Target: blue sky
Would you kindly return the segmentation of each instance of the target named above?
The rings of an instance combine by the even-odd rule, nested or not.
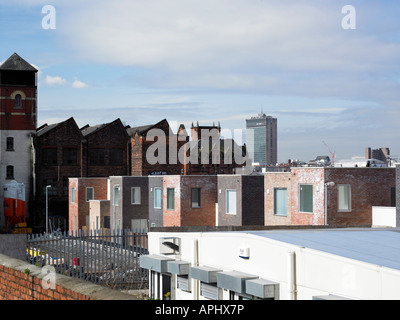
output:
[[[110,122],[118,118],[132,126],[146,125],[166,118],[173,125],[183,123],[189,127],[192,122],[207,125],[220,122],[223,129],[245,129],[245,119],[262,111],[278,118],[278,160],[283,163],[289,159],[310,160],[319,155],[330,155],[322,140],[327,143],[338,159],[347,159],[353,156],[363,156],[365,147],[390,147],[392,155],[399,155],[400,81],[400,5],[399,1],[365,0],[344,1],[318,0],[201,0],[103,0],[69,1],[15,0],[0,4],[0,61],[7,59],[14,51],[39,68],[39,124],[59,122],[73,116],[80,125]],[[46,15],[41,12],[44,5],[52,5],[55,9],[56,29],[43,29],[42,22]],[[342,20],[347,16],[341,12],[344,5],[352,5],[356,11],[355,29],[343,29]]]

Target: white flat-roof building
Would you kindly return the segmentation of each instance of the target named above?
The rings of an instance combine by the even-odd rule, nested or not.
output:
[[[368,159],[361,157],[353,157],[350,159],[346,159],[335,162],[334,166],[337,167],[388,167],[387,163],[382,161],[378,159]]]
[[[149,255],[141,257],[141,267],[150,270],[150,296],[156,299],[196,300],[209,299],[223,300],[234,299],[269,299],[292,300],[343,299],[365,300],[400,299],[400,229],[393,228],[379,229],[355,229],[314,229],[213,232],[149,232]]]

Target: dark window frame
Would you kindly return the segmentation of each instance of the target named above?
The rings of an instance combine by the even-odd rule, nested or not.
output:
[[[42,151],[42,160],[41,158],[42,165],[49,166],[53,165],[57,165],[58,161],[57,160],[57,148],[43,148]]]
[[[201,188],[191,188],[191,208],[201,208]],[[197,191],[197,198],[199,199],[194,199],[195,194],[193,193]],[[198,203],[198,205],[195,204]]]
[[[124,150],[120,148],[112,148],[114,149],[109,149],[109,164],[112,165],[123,165],[125,164],[124,157]]]
[[[167,210],[175,210],[175,189],[173,188],[167,188]]]
[[[6,151],[15,151],[14,146],[14,137],[7,137],[6,142]]]
[[[63,165],[77,165],[78,163],[78,149],[73,147],[65,147],[67,148],[63,148]]]
[[[103,148],[93,148],[89,149],[89,165],[105,165],[105,149]]]
[[[20,94],[16,94],[14,98],[14,108],[17,109],[22,109],[22,95]]]
[[[6,179],[14,179],[14,166],[10,165],[9,164],[6,168]]]

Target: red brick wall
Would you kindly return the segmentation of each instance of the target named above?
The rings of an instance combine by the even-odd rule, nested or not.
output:
[[[291,225],[325,225],[324,190],[324,168],[292,168],[291,181],[292,181],[291,196],[291,206],[292,210],[291,217]],[[313,213],[308,213],[300,212],[300,184],[313,185]]]
[[[391,188],[396,186],[396,177],[395,168],[292,168],[291,180],[292,182],[291,202],[292,206],[292,217],[291,221],[292,225],[325,225],[325,182],[334,182],[335,185],[327,188],[327,203],[328,207],[327,214],[327,222],[329,226],[347,227],[366,226],[372,225],[372,206],[390,206],[391,202]],[[313,184],[313,213],[305,213],[299,212],[299,184]],[[338,209],[338,184],[349,184],[351,188],[351,210],[346,212],[340,212]]]
[[[121,121],[117,119],[95,132],[84,137],[87,139],[87,156],[91,148],[95,149],[100,148],[105,149],[105,161],[104,165],[87,165],[87,172],[82,174],[83,176],[90,177],[103,177],[110,176],[129,175],[129,156],[128,149],[129,137]],[[111,149],[119,149],[123,151],[123,163],[117,165],[110,163],[110,157]],[[89,161],[83,157],[82,162]]]
[[[218,202],[217,181],[217,176],[182,176],[181,191],[181,216],[182,226],[215,226],[216,220],[216,208],[215,204]],[[191,188],[201,188],[201,208],[191,208]]]
[[[391,202],[391,187],[395,187],[396,183],[396,177],[395,168],[327,168],[325,171],[325,180],[335,182],[335,186],[328,188],[328,224],[336,226],[367,226],[372,225],[372,206],[390,206]],[[351,212],[338,212],[338,186],[340,184],[350,184],[351,188]]]
[[[163,177],[163,191],[162,189],[163,197],[163,206],[162,204],[163,212],[164,226],[182,226],[181,207],[181,177],[176,175],[167,176]],[[175,210],[167,209],[167,188],[173,188],[175,196],[174,201]]]
[[[20,271],[0,265],[0,300],[89,300],[88,296],[66,289],[65,289],[58,285],[55,286],[55,289],[45,289],[42,284],[42,279],[32,276]]]
[[[76,215],[78,224],[78,230],[85,226],[88,228],[90,227],[86,225],[86,219],[89,215],[90,203],[86,199],[86,187],[94,187],[94,200],[107,200],[108,178],[70,178],[69,181],[69,222],[70,230],[74,230],[74,218]],[[71,188],[76,187],[75,203],[71,203]]]
[[[265,225],[291,225],[291,172],[285,173],[275,173],[271,172],[264,175],[265,183],[264,190],[265,208],[264,212],[265,216],[265,220],[264,221]],[[279,216],[274,214],[274,188],[287,188],[287,216]]]
[[[163,227],[180,226],[215,226],[216,217],[215,214],[215,205],[218,201],[217,184],[217,176],[181,176],[172,175],[163,177]],[[201,188],[201,208],[191,208],[191,188]],[[167,210],[167,188],[175,188],[175,210]]]
[[[36,121],[37,117],[36,106],[36,87],[29,87],[19,86],[13,87],[9,86],[0,88],[0,96],[5,98],[1,105],[1,112],[6,113],[0,117],[1,129],[4,130],[32,130],[32,131],[36,129]],[[21,91],[25,94],[26,98],[22,100],[22,109],[14,109],[15,100],[11,98],[11,97],[15,91]],[[24,113],[23,115],[19,115],[14,113]]]
[[[71,231],[75,230],[75,220],[76,218],[77,227],[76,225],[77,230],[79,230],[81,226],[79,222],[78,207],[78,178],[69,178],[69,195],[68,199],[69,211],[69,230]],[[71,189],[75,187],[75,202],[71,202]]]
[[[120,300],[124,299],[131,300],[137,300],[134,296],[121,293],[121,292],[85,281],[57,274],[53,279],[54,283],[50,284],[43,278],[48,274],[43,272],[41,268],[27,263],[21,260],[11,258],[4,255],[0,255],[0,300],[106,300],[115,299]],[[44,279],[46,286],[43,285],[43,279]]]
[[[162,120],[146,132],[144,132],[142,136],[136,133],[134,137],[131,137],[131,175],[148,175],[156,173],[159,174],[163,173],[171,175],[178,175],[183,172],[184,166],[179,160],[178,155],[181,148],[188,140],[181,141],[178,139],[178,135],[173,134],[171,128],[166,120]],[[160,163],[150,164],[147,155],[148,149],[153,146],[153,147],[149,152],[150,155],[155,156],[154,153],[156,146],[162,146],[165,148],[165,163]],[[148,133],[157,129],[163,131],[165,136],[157,136],[158,132],[157,131],[153,131],[154,139],[147,140]],[[157,158],[161,159],[161,155]]]
[[[43,188],[50,183],[57,188],[57,195],[53,195],[49,196],[49,215],[60,215],[68,217],[68,205],[67,201],[68,195],[64,193],[64,183],[71,177],[107,177],[113,175],[129,175],[129,159],[128,146],[129,138],[126,130],[119,119],[116,120],[97,131],[84,137],[83,136],[74,119],[71,118],[59,124],[51,130],[38,136],[34,139],[36,151],[36,163],[37,185],[36,206],[37,210],[36,215],[38,220],[44,220],[43,215],[45,203]],[[105,165],[90,165],[88,157],[89,152],[88,148],[98,148],[100,147],[105,149]],[[43,150],[47,148],[57,148],[57,164],[51,165],[42,165]],[[72,147],[77,149],[77,164],[63,164],[63,148]],[[120,165],[116,165],[110,164],[110,149],[123,149],[123,155],[124,163]],[[40,226],[40,221],[35,224]]]
[[[67,181],[69,177],[81,177],[81,157],[82,149],[81,144],[82,136],[77,125],[72,117],[57,126],[56,128],[35,138],[34,141],[36,152],[36,160],[35,167],[37,180],[36,178],[35,221],[35,225],[44,225],[45,221],[43,214],[45,210],[45,195],[44,190],[45,186],[50,184],[57,189],[57,195],[49,195],[49,215],[61,215],[66,217],[68,214],[67,194],[64,194],[64,183],[68,183]],[[77,165],[63,165],[63,147],[77,147]],[[57,163],[53,165],[43,165],[43,150],[47,148],[55,148],[57,151]]]
[[[142,155],[142,143],[143,137],[141,137],[137,132],[134,137],[131,138],[131,175],[136,176],[141,176],[142,174],[142,164],[143,160]]]

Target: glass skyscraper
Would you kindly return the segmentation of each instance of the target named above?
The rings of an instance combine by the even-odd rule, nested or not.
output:
[[[266,116],[263,112],[257,116],[246,120],[246,144],[249,156],[252,160],[253,163],[258,163],[261,165],[277,165],[277,119],[270,116]]]

